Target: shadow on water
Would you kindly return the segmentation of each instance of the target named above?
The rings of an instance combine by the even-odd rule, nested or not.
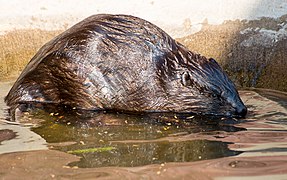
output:
[[[181,137],[193,133],[213,134],[216,136],[215,132],[220,131],[233,132],[246,130],[242,128],[235,127],[230,124],[226,124],[218,118],[194,116],[181,114],[130,115],[118,113],[99,113],[93,116],[88,115],[89,118],[70,114],[37,112],[32,118],[37,119],[44,119],[40,126],[32,128],[32,131],[38,134],[46,140],[50,144],[50,148],[66,152],[77,155],[81,157],[81,161],[71,163],[68,165],[88,168],[92,167],[121,166],[130,167],[171,162],[186,162],[210,159],[237,155],[242,152],[231,150],[227,146],[232,143],[208,140],[176,140],[176,137]],[[77,122],[83,122],[83,118],[86,123],[74,123]]]

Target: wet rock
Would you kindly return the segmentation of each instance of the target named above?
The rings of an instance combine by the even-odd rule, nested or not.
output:
[[[235,83],[241,87],[254,87],[269,88],[283,91],[287,91],[287,50],[287,14],[278,18],[262,18],[258,20],[254,20],[248,21],[244,20],[228,21],[220,25],[214,25],[204,24],[202,30],[199,32],[183,38],[177,39],[182,43],[186,45],[189,49],[214,58],[217,59]]]

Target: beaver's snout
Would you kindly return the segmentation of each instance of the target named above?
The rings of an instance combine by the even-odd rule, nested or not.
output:
[[[245,105],[241,104],[243,105],[238,106],[235,110],[235,115],[241,117],[245,117],[247,113],[247,109]]]

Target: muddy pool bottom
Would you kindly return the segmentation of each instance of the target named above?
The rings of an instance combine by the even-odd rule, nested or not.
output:
[[[46,113],[39,111],[32,113],[24,113],[19,116],[17,123],[6,121],[7,116],[3,99],[13,83],[3,82],[0,85],[0,116],[1,120],[0,127],[0,179],[7,179],[53,179],[188,179],[263,179],[287,179],[287,95],[282,92],[258,89],[240,91],[244,103],[248,106],[249,112],[246,119],[219,119],[208,117],[198,117],[190,115],[180,115],[176,114],[144,116],[120,114],[102,114],[95,116],[96,122],[102,121],[102,125],[97,125],[82,123],[73,123],[73,118],[80,118],[76,115],[65,115],[58,112]]]

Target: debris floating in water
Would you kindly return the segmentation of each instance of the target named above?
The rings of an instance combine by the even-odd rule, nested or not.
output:
[[[101,152],[110,151],[116,149],[115,147],[102,147],[98,148],[95,148],[81,149],[68,151],[67,153],[74,154],[81,154],[86,153]]]

